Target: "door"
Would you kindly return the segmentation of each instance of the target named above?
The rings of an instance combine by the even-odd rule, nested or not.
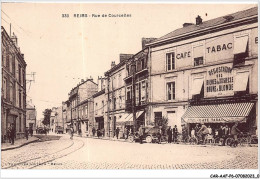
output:
[[[176,124],[179,129],[179,126],[177,124],[176,115],[175,111],[167,111],[168,122],[168,126],[171,126],[172,129]]]

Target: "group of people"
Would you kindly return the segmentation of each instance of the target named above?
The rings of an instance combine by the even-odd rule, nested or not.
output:
[[[104,128],[102,129],[97,129],[96,131],[95,127],[92,128],[92,132],[93,138],[97,132],[97,137],[99,138],[103,136],[104,138],[105,133],[105,129]]]
[[[33,132],[33,130],[31,126],[30,128],[26,127],[25,130],[25,136],[28,141],[28,139],[29,134],[32,138]]]
[[[222,139],[218,141],[220,141],[220,145],[224,146],[226,142],[226,139],[231,135],[234,139],[235,143],[237,143],[237,135],[242,132],[238,129],[238,122],[236,122],[231,128],[226,124],[221,124],[219,127],[215,128],[212,129],[210,125],[207,126],[203,123],[201,123],[201,127],[199,127],[199,123],[198,125],[197,123],[195,127],[191,129],[191,137],[198,137],[201,141],[205,141],[204,140],[207,135],[213,136],[211,137]]]
[[[177,142],[178,133],[178,129],[176,124],[173,129],[172,127],[171,129],[171,125],[168,129],[167,132],[168,139],[168,143]]]

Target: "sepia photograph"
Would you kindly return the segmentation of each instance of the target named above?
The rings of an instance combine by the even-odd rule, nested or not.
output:
[[[232,175],[227,172],[210,172],[206,176],[210,178],[259,178],[259,172],[252,172],[259,169],[258,156],[258,2],[238,3],[195,3],[131,3],[43,2],[1,2],[1,142],[1,170],[12,173],[21,169],[46,170],[79,170],[118,171],[122,170],[165,171],[206,170],[237,170]],[[186,172],[185,177],[193,177]]]

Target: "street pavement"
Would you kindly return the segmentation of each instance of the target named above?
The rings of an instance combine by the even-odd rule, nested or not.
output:
[[[27,169],[31,168],[36,169],[258,169],[258,147],[241,147],[233,148],[226,146],[201,146],[193,145],[171,144],[144,144],[115,141],[88,138],[76,137],[72,140],[70,140],[68,135],[64,134],[59,140],[54,140],[30,144],[14,150],[6,151],[2,151],[2,169]]]

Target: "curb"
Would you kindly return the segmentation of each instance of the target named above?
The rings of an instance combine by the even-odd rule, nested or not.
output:
[[[16,149],[29,144],[31,143],[38,142],[39,141],[39,137],[38,139],[33,140],[29,142],[21,144],[22,145],[11,147],[6,148],[2,149],[1,147],[1,151],[4,151]]]

